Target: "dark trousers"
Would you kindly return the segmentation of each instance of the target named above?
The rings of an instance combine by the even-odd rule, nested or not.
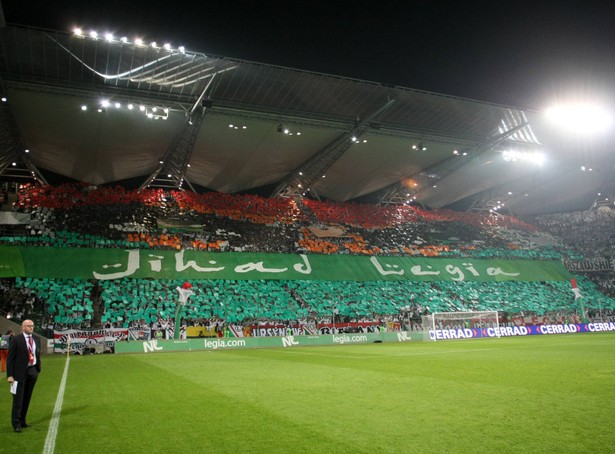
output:
[[[28,367],[24,380],[18,381],[17,392],[13,395],[12,416],[12,424],[14,428],[23,426],[26,422],[26,417],[34,387],[38,377],[38,372],[35,367]]]

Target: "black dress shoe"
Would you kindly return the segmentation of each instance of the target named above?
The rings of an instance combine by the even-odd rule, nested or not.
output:
[[[21,431],[21,427],[15,427],[14,430],[14,432],[20,433]]]
[[[25,428],[30,427],[32,426],[26,423],[22,423],[24,424],[21,424],[21,428]]]

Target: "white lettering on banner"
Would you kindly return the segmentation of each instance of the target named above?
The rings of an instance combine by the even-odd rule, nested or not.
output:
[[[461,269],[453,265],[448,264],[450,265],[446,265],[445,270],[450,274],[453,276],[452,279],[454,281],[463,281],[465,278],[465,276],[461,270]]]
[[[104,270],[126,267],[125,271],[107,274],[94,271],[92,273],[95,278],[101,280],[108,280],[124,278],[132,275],[140,269],[140,250],[127,250],[127,264],[117,263],[101,265]],[[225,270],[227,266],[218,266],[217,260],[207,260],[208,266],[202,266],[194,260],[184,260],[185,249],[175,253],[175,272],[182,272],[189,269],[201,273],[215,273]],[[244,274],[254,271],[258,273],[283,273],[288,271],[289,267],[275,268],[267,268],[262,261],[237,264],[233,269],[234,272]],[[373,255],[369,260],[381,276],[394,275],[403,276],[405,271],[400,265],[383,263]],[[434,269],[432,265],[415,265],[410,268],[410,273],[415,276],[439,276],[442,272]],[[312,274],[312,267],[306,254],[299,254],[301,261],[292,265],[293,270],[298,273],[306,275]],[[444,269],[451,277],[452,281],[465,281],[465,275],[462,268],[449,263],[444,265]],[[163,271],[164,255],[147,254],[151,259],[147,261],[152,272],[159,273]],[[489,276],[495,276],[502,275],[512,277],[521,276],[519,272],[513,273],[505,272],[499,267],[488,267],[485,272]],[[472,263],[463,262],[461,266],[475,277],[481,276]]]
[[[355,335],[351,336],[347,335],[333,335],[332,337],[333,343],[343,344],[348,343],[363,343],[368,341],[368,340],[367,336],[363,335]]]
[[[312,270],[311,265],[309,261],[307,256],[304,254],[300,254],[300,256],[304,263],[303,264],[299,263],[293,265],[293,269],[298,272],[304,274],[311,274]]]
[[[133,274],[140,268],[140,250],[129,250],[126,270],[117,273],[105,274],[93,271],[93,275],[96,279],[103,280],[119,279]],[[188,269],[204,273],[213,273],[223,271],[226,266],[214,266],[208,267],[198,265],[195,260],[184,261],[184,256],[185,250],[181,250],[175,254],[175,271],[182,272]],[[260,273],[281,273],[287,271],[289,268],[266,268],[262,262],[249,262],[245,264],[237,265],[233,270],[238,273],[246,273],[252,271],[256,271]],[[299,273],[308,275],[312,273],[312,268],[307,256],[304,254],[299,254],[303,263],[297,263],[293,265],[293,269]],[[154,260],[148,260],[151,270],[155,272],[161,272],[164,256],[148,254]],[[102,269],[119,268],[124,265],[120,263],[102,265]],[[208,260],[209,265],[217,265],[216,260]]]
[[[472,275],[476,277],[480,276],[479,272],[474,268],[472,263],[462,263],[463,266],[467,268],[465,269],[468,270]]]
[[[387,275],[404,275],[404,270],[398,270],[396,269],[400,267],[397,265],[389,265],[391,264],[384,265],[388,268],[392,268],[394,269],[388,271],[384,269],[378,260],[375,256],[370,257],[370,262],[374,265],[376,269],[380,274],[384,276]]]
[[[488,267],[487,270],[487,274],[490,276],[504,275],[507,276],[518,276],[521,274],[519,273],[508,273],[504,272],[501,268],[497,267]]]
[[[430,275],[438,275],[441,273],[438,271],[426,271],[428,270],[423,271],[420,265],[416,265],[412,267],[411,268],[411,273],[417,276]],[[427,268],[429,269],[433,269],[432,265],[428,265]]]
[[[240,273],[246,273],[252,271],[256,271],[264,273],[280,273],[284,272],[288,270],[288,268],[265,268],[262,261],[256,263],[250,262],[246,264],[236,266],[234,269],[235,272]]]
[[[606,322],[602,323],[591,323],[587,325],[588,330],[592,332],[611,331],[615,331],[615,322]]]
[[[460,329],[438,330],[430,330],[429,333],[430,339],[435,340],[455,339],[474,338],[473,333],[471,329]]]
[[[371,256],[370,261],[379,273],[384,276],[389,275],[404,275],[404,269],[399,269],[399,265],[383,264],[375,257]],[[435,271],[431,265],[427,265],[424,270],[421,265],[415,265],[410,268],[410,272],[416,276],[435,276],[440,275],[440,271]],[[460,267],[449,264],[445,266],[445,271],[451,275],[453,281],[465,281],[465,276]],[[509,273],[504,271],[499,267],[488,267],[486,270],[487,275],[492,276],[504,275],[505,276],[515,277],[520,275],[520,273]],[[466,262],[461,264],[475,277],[479,277],[480,273],[475,268],[472,263]]]
[[[518,336],[523,336],[528,335],[529,331],[525,326],[514,326],[510,327],[501,327],[497,328],[493,327],[487,328],[487,335],[490,337]]]
[[[540,325],[538,329],[543,334],[555,334],[576,333],[578,330],[576,325],[571,325],[565,324],[567,325]]]
[[[299,345],[299,342],[295,341],[293,336],[287,336],[281,338],[283,347],[290,347],[294,345]]]
[[[409,335],[408,336],[408,332],[403,331],[397,333],[397,337],[399,342],[410,341],[411,339]]]
[[[162,268],[162,261],[164,258],[164,256],[161,256],[152,254],[148,254],[148,256],[153,258],[157,260],[149,260],[148,262],[150,265],[151,270],[155,272],[160,272]]]
[[[95,278],[101,280],[105,280],[118,279],[129,276],[135,273],[139,268],[140,254],[140,250],[128,250],[128,261],[126,271],[110,274],[100,274],[96,272],[92,272]],[[102,266],[104,269],[113,268],[118,268],[122,266],[122,264],[106,264]]]
[[[191,268],[199,272],[216,272],[224,270],[225,266],[213,268],[209,268],[198,266],[194,260],[191,260],[184,264],[184,250],[182,250],[175,254],[176,262],[176,271],[179,272],[183,271],[189,268]],[[211,259],[208,263],[211,265],[215,265],[217,262]]]
[[[236,340],[204,340],[204,347],[214,349],[214,350],[219,349],[229,348],[244,347],[246,346],[246,341],[242,339],[238,339]]]
[[[163,350],[163,347],[157,345],[157,340],[152,340],[143,342],[143,346],[144,352],[145,353]]]

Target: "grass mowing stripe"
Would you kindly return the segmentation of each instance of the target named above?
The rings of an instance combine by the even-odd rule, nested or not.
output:
[[[45,443],[43,451],[43,454],[51,454],[54,452],[60,417],[64,396],[68,374],[70,360],[70,356],[67,356],[63,374],[60,386],[56,400]]]

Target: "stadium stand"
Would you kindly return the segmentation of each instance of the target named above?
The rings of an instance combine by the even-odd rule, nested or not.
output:
[[[163,190],[129,191],[119,187],[96,188],[79,184],[67,184],[55,187],[21,186],[12,211],[30,215],[21,233],[2,232],[0,244],[34,247],[149,249],[154,250],[203,250],[215,252],[263,252],[416,257],[552,260],[582,260],[590,254],[612,251],[612,216],[572,214],[580,224],[571,224],[568,216],[537,218],[536,226],[508,216],[451,212],[447,210],[428,211],[414,206],[381,207],[294,199],[267,199],[251,195],[201,194]],[[237,280],[201,279],[191,281],[195,293],[180,314],[183,326],[217,326],[220,331],[232,326],[241,329],[262,325],[314,325],[318,330],[335,323],[335,330],[376,329],[391,323],[407,329],[420,329],[420,316],[430,312],[496,310],[503,314],[503,323],[519,317],[538,315],[558,321],[581,316],[568,281],[536,282],[461,282],[281,280]],[[17,320],[24,314],[35,314],[39,324],[50,329],[115,327],[158,329],[174,325],[179,280],[121,278],[110,280],[15,277],[3,279],[0,286],[5,314]],[[603,292],[609,287],[594,283],[588,274],[577,277],[588,316],[611,320],[615,306],[615,300]],[[594,233],[587,235],[589,225],[597,227]],[[592,249],[589,239],[593,238],[598,249]]]

